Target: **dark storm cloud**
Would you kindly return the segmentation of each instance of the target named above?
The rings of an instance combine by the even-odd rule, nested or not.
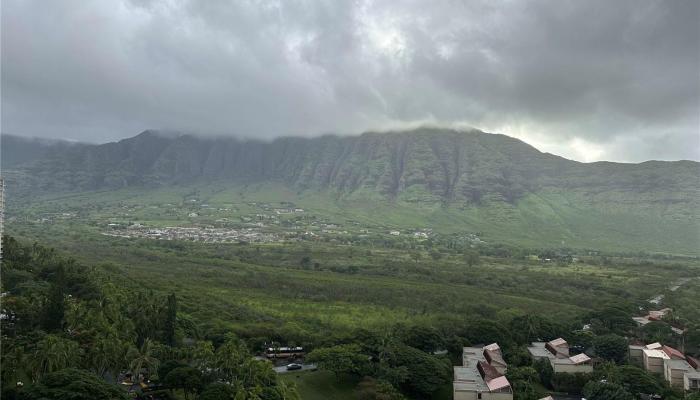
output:
[[[698,1],[530,1],[526,2],[406,1],[130,1],[112,2],[3,0],[2,5],[2,131],[8,133],[99,141],[118,139],[151,128],[268,138],[283,135],[314,135],[328,132],[347,133],[428,123],[475,127],[517,136],[544,150],[583,160],[700,159],[700,7]]]

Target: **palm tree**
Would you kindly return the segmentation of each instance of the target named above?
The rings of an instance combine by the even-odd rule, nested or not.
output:
[[[215,354],[215,362],[218,370],[228,382],[234,382],[241,368],[242,363],[248,356],[247,350],[243,344],[237,338],[231,338],[222,345],[217,350]]]
[[[212,362],[214,358],[214,351],[213,346],[211,341],[197,341],[190,354],[189,358],[193,365],[201,371],[204,371],[212,367]]]
[[[280,380],[277,384],[279,394],[283,400],[299,400],[300,396],[295,383],[291,382],[283,381]]]
[[[31,362],[34,380],[41,378],[44,374],[77,365],[80,358],[80,348],[76,342],[62,338],[56,335],[49,334],[37,343],[34,353],[32,355]]]
[[[139,376],[143,368],[145,367],[150,376],[151,372],[158,370],[159,360],[153,356],[154,344],[150,339],[146,339],[140,349],[132,348],[130,358],[131,359],[130,368],[133,375],[132,380],[136,380],[134,383],[140,382]]]
[[[87,362],[91,369],[98,375],[103,377],[107,374],[116,375],[118,371],[122,369],[127,363],[127,354],[129,350],[128,344],[118,338],[112,331],[110,334],[99,337],[95,340],[87,354]]]

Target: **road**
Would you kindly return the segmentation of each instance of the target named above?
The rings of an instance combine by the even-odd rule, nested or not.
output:
[[[289,371],[286,369],[286,365],[277,367],[273,367],[274,371],[279,374],[290,373],[309,370],[313,370],[317,369],[317,368],[316,364],[302,364],[302,369],[293,370]]]

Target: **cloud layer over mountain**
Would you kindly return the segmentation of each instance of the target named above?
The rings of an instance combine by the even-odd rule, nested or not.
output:
[[[396,128],[426,123],[475,127],[519,137],[541,149],[583,161],[599,160],[639,161],[647,159],[700,159],[700,3],[692,0],[661,1],[453,1],[205,1],[169,0],[104,2],[7,0],[2,2],[2,132],[100,142],[128,137],[148,127],[261,138],[329,133],[358,133],[367,129]]]

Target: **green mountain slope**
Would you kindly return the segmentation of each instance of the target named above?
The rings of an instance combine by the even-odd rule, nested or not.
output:
[[[269,142],[170,135],[147,131],[133,138],[102,145],[56,146],[47,150],[43,158],[14,163],[3,171],[17,198],[36,194],[126,189],[144,191],[180,186],[215,184],[251,190],[256,184],[279,189],[278,198],[292,192],[295,202],[323,198],[322,207],[332,212],[384,220],[398,226],[425,226],[452,231],[466,230],[484,232],[495,240],[533,245],[628,249],[697,254],[700,234],[700,163],[688,161],[624,164],[604,162],[584,164],[541,152],[517,139],[478,131],[461,131],[425,128],[406,132],[368,133],[351,137],[282,138]]]

